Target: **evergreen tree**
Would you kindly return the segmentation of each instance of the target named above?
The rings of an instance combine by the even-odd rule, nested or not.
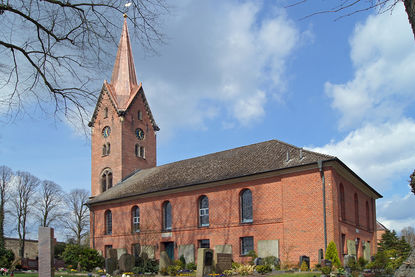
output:
[[[325,259],[330,260],[334,266],[339,267],[341,266],[341,264],[338,253],[336,245],[332,240],[328,245],[326,252],[326,254]]]

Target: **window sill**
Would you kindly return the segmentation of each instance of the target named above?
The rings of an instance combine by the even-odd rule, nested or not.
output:
[[[210,225],[201,225],[199,226],[197,227],[199,228],[209,228]]]
[[[244,221],[240,222],[240,225],[252,225],[253,224],[253,220],[249,221]]]

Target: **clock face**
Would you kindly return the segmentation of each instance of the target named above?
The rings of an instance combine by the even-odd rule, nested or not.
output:
[[[106,138],[110,135],[111,131],[111,128],[108,126],[107,126],[103,128],[102,133],[103,137]]]
[[[137,128],[135,131],[136,137],[140,140],[144,139],[144,132],[141,128]]]

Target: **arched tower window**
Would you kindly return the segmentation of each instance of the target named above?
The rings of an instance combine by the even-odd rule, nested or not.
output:
[[[140,230],[140,210],[138,206],[134,206],[132,209],[132,228],[133,232],[139,232]]]
[[[163,203],[163,230],[166,231],[171,231],[172,227],[172,217],[171,213],[172,211],[172,207],[169,201],[167,201]]]
[[[103,192],[112,187],[113,181],[113,177],[111,169],[108,168],[104,170],[101,175],[101,186],[102,192]]]
[[[356,226],[359,226],[359,204],[358,197],[357,193],[354,194],[354,198],[355,214],[355,222]]]
[[[140,109],[137,114],[138,118],[138,120],[142,120],[142,113]]]
[[[104,118],[108,118],[108,107],[105,107],[104,112]]]
[[[109,155],[110,153],[110,151],[111,147],[109,142],[107,142],[106,147],[106,155]]]
[[[252,194],[251,190],[247,189],[246,189],[241,192],[240,197],[240,204],[241,222],[244,223],[248,223],[253,221],[253,217],[252,200]]]
[[[102,156],[106,156],[107,154],[106,155],[107,151],[107,146],[105,143],[102,148]]]
[[[140,149],[140,157],[145,158],[145,150],[144,146],[141,146]]]
[[[110,235],[112,234],[112,212],[109,210],[108,209],[105,213],[105,234]]]
[[[345,205],[345,200],[344,187],[342,183],[340,183],[340,207],[341,219],[344,220],[346,219],[345,210],[346,212]]]
[[[369,231],[371,230],[370,221],[370,217],[369,204],[367,200],[366,202],[366,224]]]
[[[204,227],[209,226],[209,201],[207,196],[201,196],[199,199],[199,225],[200,227]]]

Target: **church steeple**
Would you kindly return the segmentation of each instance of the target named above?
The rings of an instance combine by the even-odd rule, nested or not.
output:
[[[134,63],[130,42],[128,30],[126,17],[125,17],[122,31],[117,53],[110,84],[112,85],[114,94],[117,99],[118,104],[122,107],[126,104],[129,99],[131,95],[138,87]]]

